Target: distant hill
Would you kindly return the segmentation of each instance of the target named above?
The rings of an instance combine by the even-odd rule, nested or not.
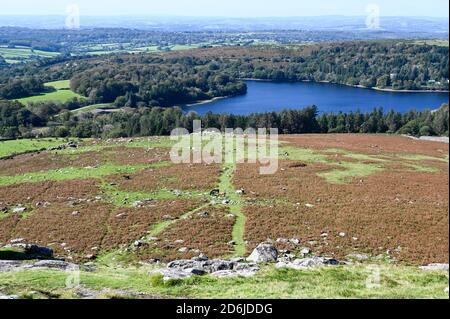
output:
[[[87,28],[97,27],[108,28],[120,27],[125,28],[133,28],[145,30],[170,31],[215,31],[220,30],[239,31],[288,30],[335,31],[359,32],[368,30],[365,23],[366,16],[331,16],[272,18],[219,18],[191,17],[119,16],[114,17],[102,16],[83,16],[81,20],[82,27]],[[443,37],[449,34],[449,22],[447,18],[416,17],[382,17],[380,29],[371,32],[379,32],[431,34]],[[0,16],[0,26],[14,26],[34,28],[55,29],[65,28],[65,16]]]

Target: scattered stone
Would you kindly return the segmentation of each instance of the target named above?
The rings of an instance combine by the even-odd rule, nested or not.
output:
[[[174,261],[168,264],[166,269],[159,269],[150,273],[158,273],[164,275],[163,280],[176,279],[181,279],[188,278],[194,275],[201,275],[210,274],[213,276],[221,278],[224,277],[237,276],[250,277],[260,270],[256,264],[252,263],[244,263],[236,261],[216,260],[209,260],[206,256],[203,255],[195,257],[190,260],[182,260]]]
[[[222,203],[223,205],[227,205],[230,204],[230,200],[223,200]]]
[[[190,250],[186,247],[183,247],[179,249],[178,252],[183,253],[189,252],[187,251]]]
[[[311,253],[311,250],[308,248],[303,248],[300,252],[300,253],[303,257]]]
[[[202,212],[198,213],[198,216],[202,218],[208,218],[209,216],[209,212],[205,211],[206,212]]]
[[[346,235],[346,233],[344,232],[340,232],[339,235],[339,237],[345,237]]]
[[[175,240],[174,243],[177,244],[183,244],[184,242],[184,240]]]
[[[290,243],[294,245],[299,245],[300,243],[300,239],[296,238],[293,238],[289,240]]]
[[[368,260],[369,258],[368,256],[363,254],[353,253],[354,254],[350,254],[346,256],[349,260],[350,259],[361,261]]]
[[[289,243],[289,240],[285,238],[278,238],[276,241],[277,243],[281,243],[285,244]]]
[[[39,269],[51,269],[62,270],[67,271],[65,270],[70,270],[74,271],[79,269],[79,266],[75,264],[59,260],[43,260],[35,263],[29,266],[24,267],[26,268]]]
[[[218,197],[220,193],[220,190],[218,189],[214,189],[210,192],[210,196]]]
[[[247,261],[250,261],[258,263],[262,263],[275,262],[277,261],[278,253],[277,249],[271,244],[267,243],[262,243],[258,245],[247,259]]]
[[[298,259],[297,259],[292,262],[280,262],[276,264],[276,268],[287,268],[299,270],[309,269],[321,267],[328,265],[337,265],[338,261],[334,259],[329,259],[321,257],[310,257],[312,258]]]
[[[243,277],[248,278],[253,276],[257,273],[256,271],[246,270],[235,271],[229,270],[221,270],[223,271],[218,271],[214,273],[211,274],[211,276],[218,278],[222,278],[239,277]]]
[[[136,201],[134,202],[133,202],[131,206],[134,208],[140,208],[145,204],[141,201]]]
[[[73,211],[72,214],[72,216],[76,216],[80,214],[80,212],[78,211]]]
[[[19,206],[12,209],[13,214],[14,213],[19,214],[24,213],[27,209],[28,208],[21,206]]]
[[[17,269],[22,266],[23,262],[22,261],[8,260],[0,260],[0,273],[3,272],[9,272],[14,270]]]
[[[170,215],[164,215],[162,218],[165,220],[174,220],[174,217]]]
[[[19,238],[11,240],[10,241],[11,244],[16,244],[24,242],[26,240],[23,238]]]
[[[180,197],[184,194],[183,193],[181,190],[176,189],[171,191],[175,196]]]
[[[116,218],[123,218],[127,216],[127,214],[125,213],[121,213],[117,215],[116,214]]]
[[[322,239],[323,238],[328,237],[328,233],[325,232],[321,234]]]
[[[194,257],[190,260],[199,262],[203,261],[207,261],[209,259],[206,255],[202,254],[198,255],[200,256]]]
[[[444,292],[447,294],[449,294],[449,287],[448,287],[444,289]]]
[[[90,260],[95,260],[97,256],[94,254],[89,254],[85,256],[85,259]]]
[[[13,300],[18,299],[20,298],[16,295],[6,295],[0,292],[0,300]]]
[[[236,191],[236,194],[241,195],[245,195],[245,190],[244,189],[240,189]]]
[[[235,246],[236,244],[236,243],[233,239],[231,242],[230,240],[227,244],[230,246]]]
[[[314,205],[310,204],[306,204],[304,205],[308,208],[314,208]]]
[[[184,270],[184,271],[193,275],[201,276],[206,274],[206,272],[202,269],[192,268],[188,269],[190,268]]]
[[[141,247],[145,245],[145,242],[141,240],[136,240],[133,244],[134,247]]]
[[[172,269],[167,269],[161,268],[163,269],[158,269],[151,272],[151,274],[160,274],[163,276],[163,280],[166,281],[174,279],[184,279],[192,277],[193,274],[185,271],[184,270]]]
[[[421,269],[427,271],[449,271],[449,264],[434,263],[426,266],[424,266],[418,267]]]
[[[226,214],[226,218],[233,218],[233,220],[236,216],[232,214],[228,214],[227,216]]]

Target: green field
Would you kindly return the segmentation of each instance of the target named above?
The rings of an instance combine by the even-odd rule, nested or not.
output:
[[[62,80],[58,81],[50,82],[46,83],[45,86],[52,87],[56,89],[56,91],[19,99],[18,100],[20,103],[25,104],[40,102],[49,102],[49,101],[62,103],[67,102],[74,98],[82,99],[86,98],[70,90],[70,80]]]
[[[26,139],[21,140],[0,141],[0,159],[3,158],[23,153],[31,152],[49,148],[57,146],[65,143],[65,140],[61,139],[32,139],[34,140]]]
[[[38,57],[51,58],[59,55],[61,53],[55,52],[51,52],[39,50],[34,50],[29,47],[22,46],[18,46],[13,48],[9,48],[4,46],[0,46],[0,54],[8,63],[12,64]]]

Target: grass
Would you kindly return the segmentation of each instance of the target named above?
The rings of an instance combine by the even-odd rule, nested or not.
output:
[[[217,279],[206,276],[187,279],[169,281],[164,283],[159,276],[149,276],[152,267],[131,267],[127,268],[115,267],[99,267],[96,272],[80,272],[80,284],[85,287],[99,291],[107,289],[114,293],[114,290],[139,292],[154,296],[172,297],[233,299],[240,298],[335,298],[339,299],[358,298],[385,298],[389,299],[420,298],[435,298],[448,299],[448,295],[443,291],[448,285],[448,272],[425,272],[414,267],[381,265],[376,266],[368,266],[326,267],[318,269],[301,271],[284,269],[276,269],[272,266],[266,266],[255,276],[251,278],[237,278]],[[17,294],[21,296],[29,295],[30,291],[44,291],[56,296],[64,297],[71,296],[71,289],[66,288],[66,280],[71,273],[44,270],[0,273],[0,291],[10,294]],[[374,279],[379,278],[379,284]]]
[[[40,102],[50,102],[48,101],[58,102],[62,103],[67,102],[74,98],[83,99],[86,98],[70,90],[70,80],[63,80],[61,81],[49,82],[44,85],[48,87],[52,87],[56,89],[56,91],[37,95],[29,97],[18,99],[19,102],[23,104],[37,103]]]
[[[333,153],[343,155],[346,157],[360,161],[377,162],[388,162],[389,160],[384,156],[377,156],[365,154],[348,152],[348,151],[341,149],[328,149],[324,152],[329,153]]]
[[[236,190],[232,182],[233,176],[236,168],[236,164],[228,164],[223,167],[223,172],[220,177],[220,181],[219,188],[222,193],[226,193],[227,198],[230,200],[229,209],[230,209],[230,213],[236,216],[236,220],[233,226],[232,235],[232,239],[235,243],[235,256],[241,257],[245,255],[246,251],[246,247],[244,239],[246,218],[242,211],[243,206],[241,196],[236,193]]]
[[[408,163],[404,163],[404,165],[410,168],[414,171],[424,173],[438,173],[439,171],[440,170],[434,167],[426,166],[425,166]]]
[[[18,140],[0,141],[0,159],[9,157],[25,153],[43,150],[61,145],[67,142],[67,140],[59,139],[21,139],[23,140]]]
[[[335,169],[330,171],[318,173],[317,175],[323,178],[328,182],[334,184],[341,184],[346,182],[350,179],[356,177],[365,177],[379,172],[383,170],[383,168],[377,165],[361,163],[343,162],[339,164],[338,163],[339,169]]]
[[[287,146],[285,147],[281,147],[279,153],[281,158],[288,160],[300,161],[310,163],[323,163],[328,164],[331,162],[327,158],[327,156],[316,151],[311,149],[301,148]]]
[[[33,50],[29,47],[21,46],[17,46],[14,48],[9,48],[4,46],[0,46],[0,54],[7,62],[11,64],[18,63],[22,62],[22,61],[31,59],[35,57],[40,57],[49,58],[54,57],[59,55],[60,53],[56,52],[52,52],[39,50]]]
[[[416,154],[406,154],[404,155],[400,155],[399,158],[410,161],[438,161],[442,162],[449,163],[449,159],[448,156],[444,158],[428,156],[424,155]]]
[[[114,144],[101,142],[94,145],[86,145],[81,147],[75,148],[68,148],[64,150],[57,150],[58,154],[69,155],[77,155],[82,154],[88,152],[102,152],[104,149],[109,148],[122,146],[132,148],[171,148],[174,143],[170,139],[169,137],[151,137],[149,138],[145,138],[129,139],[123,140]]]
[[[116,174],[120,174],[133,173],[146,168],[154,168],[163,167],[171,164],[167,162],[158,162],[160,163],[141,165],[132,165],[134,166],[126,165],[127,166],[121,165],[107,164],[95,167],[85,167],[81,168],[73,167],[68,167],[61,169],[29,173],[12,176],[0,176],[0,185],[4,186],[22,183],[29,183],[47,181],[58,181],[80,179],[100,178],[101,177]]]
[[[162,189],[155,192],[150,193],[142,192],[129,192],[120,190],[115,186],[111,185],[107,183],[102,183],[102,190],[105,191],[108,201],[116,206],[121,207],[131,207],[135,202],[149,200],[149,199],[156,200],[184,199],[189,199],[197,197],[206,196],[207,194],[195,190],[191,191],[180,191],[180,194],[176,194],[168,189]]]

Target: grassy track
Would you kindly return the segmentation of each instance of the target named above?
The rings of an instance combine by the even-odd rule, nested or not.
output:
[[[246,253],[246,248],[244,239],[245,227],[245,222],[246,218],[242,211],[243,206],[241,196],[237,194],[232,181],[235,169],[236,169],[236,164],[226,164],[223,168],[223,172],[220,178],[220,183],[219,188],[221,193],[225,193],[227,197],[230,201],[229,207],[230,213],[236,216],[236,220],[232,232],[232,238],[235,243],[235,255],[242,258]]]

